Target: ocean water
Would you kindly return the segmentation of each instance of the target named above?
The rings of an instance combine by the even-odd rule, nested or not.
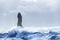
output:
[[[4,33],[0,33],[0,40],[60,40],[60,32],[58,31],[49,30],[48,32],[43,32],[45,31],[41,32],[43,31],[32,31],[22,30],[18,30],[17,28],[15,29],[9,30],[8,32]],[[32,29],[31,28],[31,30],[32,30]]]

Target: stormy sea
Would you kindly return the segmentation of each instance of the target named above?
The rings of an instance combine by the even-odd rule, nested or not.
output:
[[[47,28],[45,27],[45,28],[44,27],[41,27],[41,28],[34,28],[34,27],[30,27],[29,29],[27,26],[26,28],[19,28],[19,27],[18,28],[15,27],[15,28],[13,28],[4,33],[0,33],[0,40],[60,40],[60,31],[59,31],[59,28],[56,29],[56,28],[53,29],[53,28]],[[55,30],[54,30],[55,29]]]

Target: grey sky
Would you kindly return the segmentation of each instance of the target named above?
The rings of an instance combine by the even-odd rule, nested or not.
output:
[[[59,0],[0,0],[0,26],[4,27],[8,27],[11,26],[9,27],[14,26],[17,24],[17,13],[20,12],[21,12],[21,13],[23,17],[23,25],[26,26],[60,26],[60,4],[59,6],[60,2]]]

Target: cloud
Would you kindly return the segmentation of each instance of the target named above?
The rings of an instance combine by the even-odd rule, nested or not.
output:
[[[3,0],[1,1],[0,2],[1,2],[0,5],[1,7],[0,8],[2,11],[2,13],[7,13],[7,14],[11,12],[11,11],[16,12],[20,11],[21,12],[24,14],[25,13],[33,13],[38,12],[36,13],[48,12],[48,11],[53,12],[57,10],[57,0]]]
[[[37,0],[37,2],[33,2],[29,1],[31,2],[26,1],[22,1],[20,8],[22,6],[23,9],[21,10],[25,10],[27,12],[40,12],[38,13],[45,12],[52,11],[56,10],[57,6],[56,8],[57,4],[57,1],[55,0]]]
[[[25,22],[26,25],[26,22],[29,23],[29,20],[31,22],[32,21],[33,22],[32,20],[34,20],[34,23],[32,24],[33,25],[37,20],[40,21],[37,23],[35,23],[40,25],[41,24],[41,25],[45,25],[46,23],[49,23],[47,25],[50,24],[50,25],[53,25],[53,22],[54,24],[60,24],[57,21],[59,20],[59,16],[58,16],[59,15],[57,10],[60,8],[60,6],[58,7],[58,5],[57,5],[57,0],[0,0],[0,14],[7,17],[6,18],[4,16],[3,19],[0,19],[4,21],[3,19],[9,19],[9,21],[8,22],[10,23],[9,21],[10,21],[10,17],[12,20],[15,20],[14,22],[16,22],[16,19],[15,19],[18,12],[21,12],[22,13],[22,15],[26,15],[26,16],[24,16],[25,17],[25,19],[23,18],[25,20],[24,22]],[[34,14],[36,15],[37,14],[37,17],[36,17],[37,19],[34,19],[35,18],[35,16],[31,16],[31,15],[34,15]],[[28,15],[30,15],[30,16],[28,16]],[[38,15],[40,16],[38,17]],[[12,19],[11,17],[13,17]],[[32,19],[32,20],[29,19]],[[27,15],[27,14],[29,14]],[[32,14],[30,15],[30,14]],[[28,18],[28,17],[30,17]],[[41,18],[39,19],[39,18]],[[11,23],[12,24],[12,22]],[[39,22],[41,22],[39,23]],[[60,1],[59,1],[60,2]],[[60,12],[59,13],[60,13]],[[28,19],[28,20],[27,19]],[[26,20],[27,20],[27,21]],[[26,21],[26,22],[25,22]],[[28,21],[28,22],[27,21]],[[57,23],[56,23],[57,22]],[[31,24],[31,23],[30,24]],[[45,23],[45,24],[44,23]],[[27,25],[28,25],[28,24]]]

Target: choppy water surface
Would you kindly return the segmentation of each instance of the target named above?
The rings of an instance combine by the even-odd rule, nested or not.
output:
[[[7,33],[2,33],[4,34],[0,33],[0,40],[60,40],[60,32],[49,31],[48,33],[35,32],[30,32],[24,31],[12,30]]]

